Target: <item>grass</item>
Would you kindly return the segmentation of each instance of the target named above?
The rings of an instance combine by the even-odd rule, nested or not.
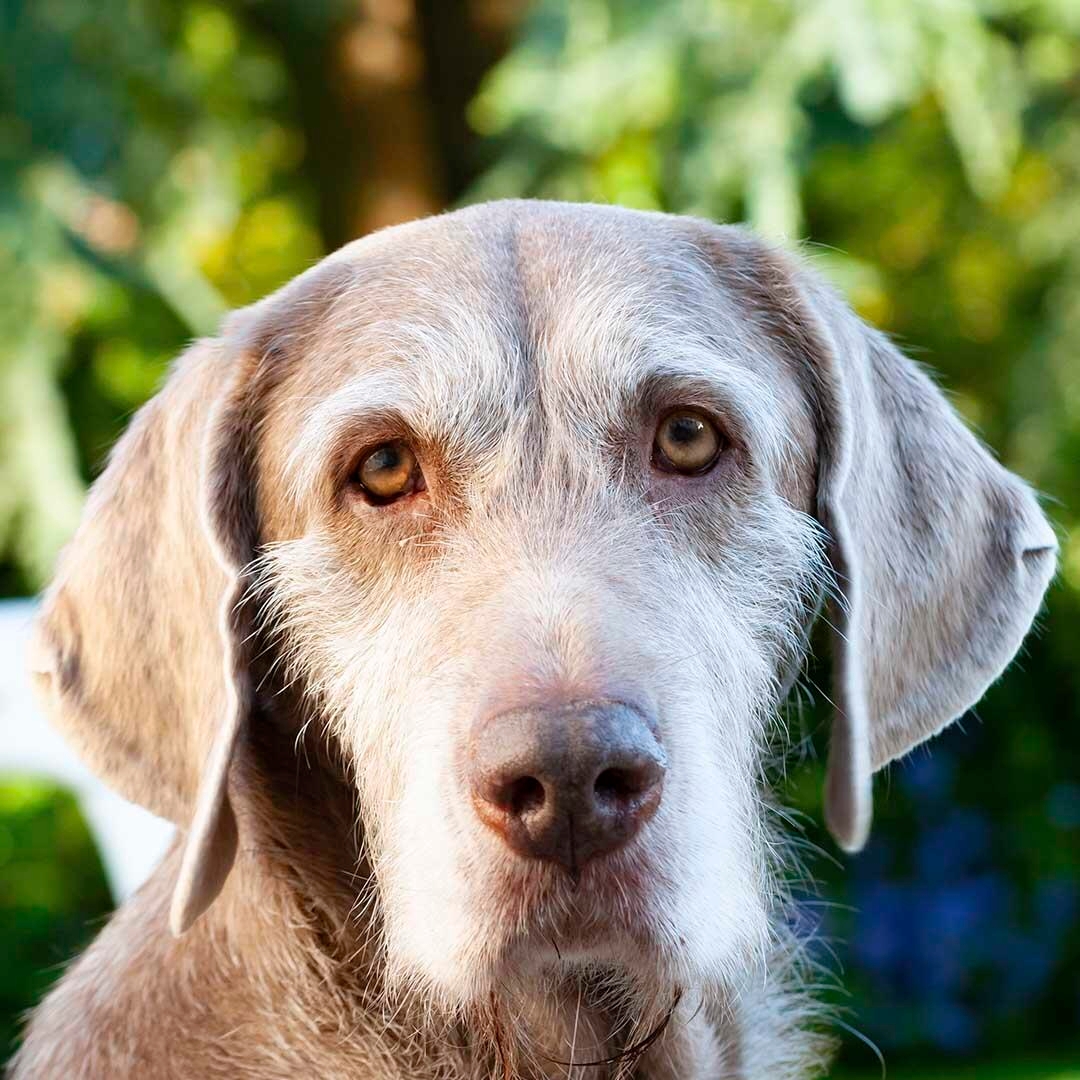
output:
[[[922,1067],[905,1066],[887,1070],[883,1080],[1080,1080],[1080,1053],[1067,1062],[1060,1061],[1048,1063],[1031,1062],[993,1063],[961,1066],[929,1065]],[[855,1072],[846,1071],[835,1075],[831,1080],[882,1080],[881,1070]]]

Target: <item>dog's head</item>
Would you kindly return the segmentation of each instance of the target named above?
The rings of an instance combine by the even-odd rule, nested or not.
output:
[[[278,658],[351,765],[382,913],[389,970],[453,1003],[481,998],[509,974],[574,964],[664,972],[673,985],[725,977],[762,950],[770,929],[770,839],[761,796],[761,753],[823,597],[834,634],[836,708],[826,793],[827,823],[843,848],[858,849],[870,825],[870,774],[967,710],[1017,651],[1054,568],[1055,539],[1029,490],[980,447],[929,380],[798,263],[738,229],[608,208],[506,202],[390,230],[350,246],[227,324],[220,339],[194,345],[118,446],[45,603],[36,662],[54,716],[102,775],[124,794],[189,828],[172,918],[180,933],[215,899],[238,846],[228,776],[251,713],[251,621],[269,634]]]

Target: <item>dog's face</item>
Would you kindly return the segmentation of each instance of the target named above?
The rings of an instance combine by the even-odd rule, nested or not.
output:
[[[595,968],[670,987],[733,980],[767,950],[776,896],[760,773],[762,754],[820,596],[833,589],[839,672],[827,809],[837,839],[855,848],[867,832],[869,773],[950,721],[979,696],[1016,650],[1052,571],[1054,540],[1028,491],[981,450],[925,379],[794,264],[742,233],[679,219],[594,208],[498,203],[388,232],[352,247],[233,322],[223,341],[188,360],[116,456],[52,597],[43,637],[60,718],[124,791],[183,820],[202,781],[173,921],[181,928],[214,898],[236,848],[225,783],[247,706],[241,610],[252,611],[354,774],[381,908],[390,978],[452,1005],[484,1000],[496,985],[568,967]],[[155,734],[156,771],[175,773],[172,789],[147,782],[145,764],[117,763],[117,737],[87,736],[87,717],[112,684],[103,662],[86,658],[87,619],[100,620],[109,560],[125,556],[116,539],[136,487],[159,479],[160,458],[181,452],[193,470],[160,498],[152,528],[203,529],[201,555],[184,536],[149,568],[198,601],[186,619],[128,629],[131,650],[180,639],[204,673],[222,660],[212,632],[214,603],[224,593],[228,688],[198,701],[185,675],[163,688],[171,713],[137,702],[121,725]],[[193,716],[185,739],[164,732],[177,703]],[[131,604],[157,581],[125,585],[109,602]]]
[[[259,570],[281,643],[298,681],[318,689],[321,708],[356,769],[393,966],[451,996],[485,997],[496,980],[543,963],[603,961],[700,980],[763,950],[769,901],[757,790],[758,749],[822,570],[820,531],[812,515],[814,451],[809,407],[793,375],[763,337],[742,326],[703,265],[674,274],[656,248],[590,232],[568,217],[560,246],[550,243],[549,224],[520,230],[515,248],[466,234],[432,250],[440,222],[410,230],[392,253],[356,258],[326,317],[275,395],[283,414],[260,474],[285,479],[265,500],[280,504]]]

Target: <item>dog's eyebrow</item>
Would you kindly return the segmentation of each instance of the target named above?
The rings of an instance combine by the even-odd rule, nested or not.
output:
[[[341,446],[342,441],[355,432],[358,419],[364,416],[408,415],[418,411],[420,403],[400,368],[390,367],[369,371],[358,376],[314,407],[303,423],[300,435],[285,464],[285,489],[293,500],[298,502],[320,482],[324,475],[327,462]]]
[[[775,476],[785,461],[803,453],[785,422],[785,412],[776,387],[771,381],[733,356],[726,356],[713,343],[685,341],[664,350],[663,355],[643,364],[644,371],[636,394],[643,404],[659,400],[670,406],[682,404],[713,407],[735,428],[733,434],[746,444],[758,466],[768,475]],[[673,400],[673,395],[681,395],[682,400]]]

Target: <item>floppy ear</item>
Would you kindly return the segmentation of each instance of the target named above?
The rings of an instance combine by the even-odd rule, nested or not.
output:
[[[1013,658],[1032,621],[1055,569],[1057,541],[1028,486],[1000,465],[964,425],[934,384],[881,334],[864,324],[822,280],[797,260],[739,228],[712,227],[702,245],[726,286],[744,299],[746,315],[777,342],[811,400],[817,432],[817,517],[827,531],[834,589],[828,612],[833,638],[835,714],[826,779],[825,818],[832,835],[843,849],[856,852],[867,840],[872,815],[871,774],[935,734],[973,705]]]
[[[818,517],[828,532],[837,593],[832,608],[835,714],[824,795],[826,823],[839,845],[850,852],[862,848],[871,827],[871,774],[939,731],[974,704],[1013,658],[1033,620],[1055,568],[1057,540],[1028,486],[1001,466],[965,426],[934,384],[883,336],[860,321],[838,297],[805,270],[795,270],[811,379],[818,412]]]
[[[46,595],[32,647],[32,664],[40,693],[53,720],[97,772],[123,796],[189,828],[170,917],[173,932],[182,933],[219,893],[236,854],[237,828],[228,793],[229,770],[251,705],[243,643],[243,571],[257,545],[251,439],[253,424],[247,393],[252,361],[217,342],[197,343],[180,359],[163,390],[141,410],[115,448],[108,467],[93,487],[79,528]]]

